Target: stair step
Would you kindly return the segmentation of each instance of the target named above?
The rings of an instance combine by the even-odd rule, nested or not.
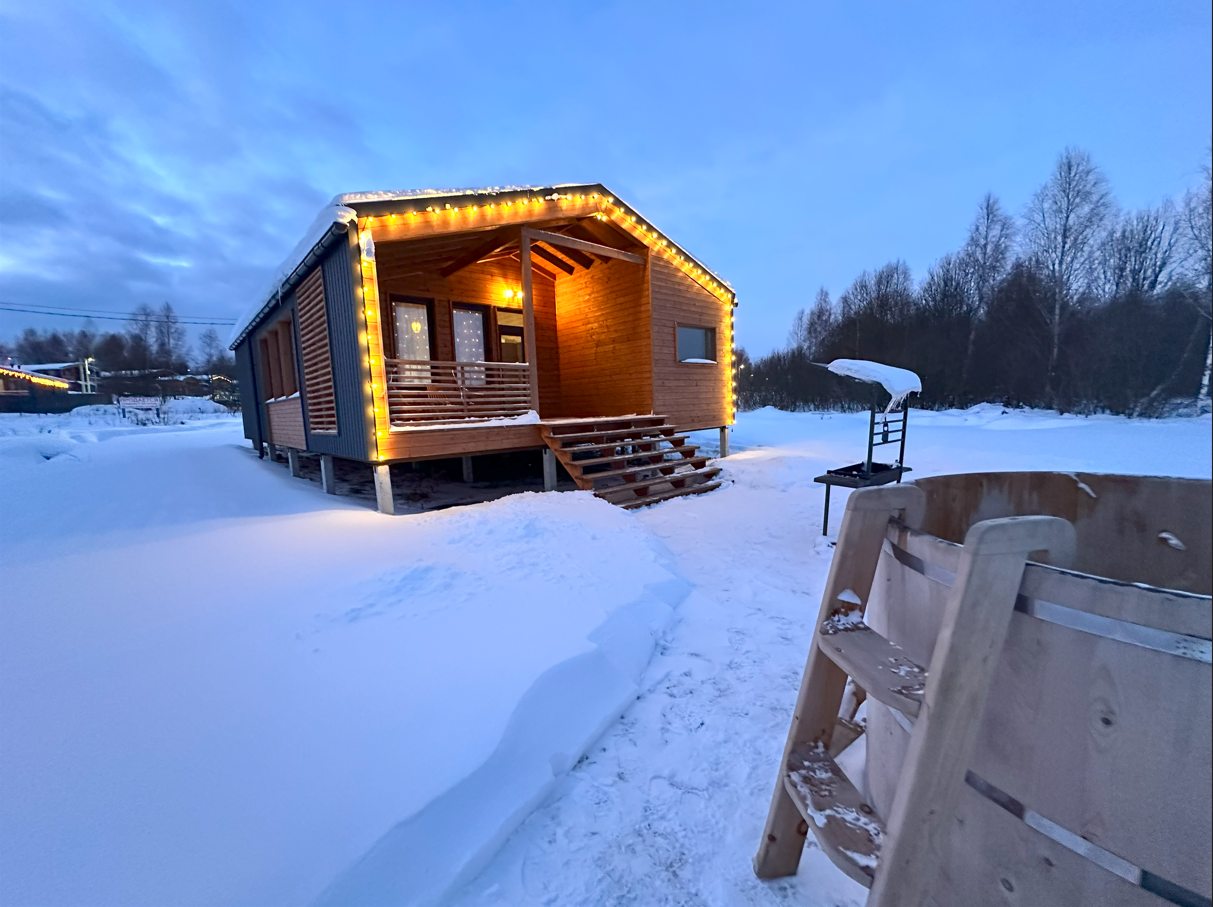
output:
[[[918,715],[923,701],[927,671],[908,658],[904,650],[862,623],[862,616],[858,610],[835,613],[822,624],[818,637],[818,646],[827,657],[854,679],[855,683],[878,701],[895,709],[912,718]]]
[[[709,460],[708,456],[698,455],[693,457],[666,461],[653,465],[633,467],[621,467],[600,472],[584,473],[584,478],[596,482],[601,479],[621,477],[625,478],[630,475],[640,475],[660,469],[680,467],[690,465],[697,470],[706,465]],[[625,485],[609,486],[604,489],[595,490],[611,490],[622,487],[635,487],[634,483],[629,483]]]
[[[596,430],[598,426],[619,427],[647,427],[655,423],[665,423],[667,416],[658,414],[621,416],[613,417],[591,417],[559,422],[543,422],[543,430],[552,437],[556,438],[569,433]]]
[[[794,750],[787,762],[784,786],[800,813],[812,829],[821,848],[836,866],[853,879],[866,887],[871,887],[879,859],[884,830],[883,822],[820,743],[816,743]]]
[[[677,446],[685,443],[688,439],[687,435],[662,434],[645,437],[630,433],[627,437],[606,441],[584,441],[578,442],[571,446],[556,448],[555,452],[559,455],[564,454],[570,456],[596,450],[613,449],[618,447],[657,444],[668,442],[672,445]]]
[[[550,438],[563,444],[572,441],[584,441],[601,438],[605,441],[612,438],[662,436],[674,431],[675,427],[669,424],[660,425],[576,432],[572,433],[548,434]]]
[[[674,473],[670,475],[658,475],[647,480],[617,485],[595,490],[596,495],[612,502],[626,502],[634,498],[648,498],[654,496],[646,493],[654,486],[669,484],[673,490],[684,490],[689,487],[688,482],[694,480],[694,484],[714,478],[721,472],[720,467],[706,467]],[[676,481],[681,484],[674,485]]]
[[[575,468],[580,470],[587,466],[603,463],[618,462],[635,459],[660,457],[674,453],[682,453],[682,459],[692,456],[697,449],[697,445],[681,445],[667,448],[661,448],[648,452],[636,452],[588,459],[576,460],[561,458],[561,462],[565,465],[566,469]],[[671,460],[676,463],[680,460]]]
[[[624,509],[634,509],[663,501],[668,499],[685,495],[698,494],[710,491],[720,486],[720,481],[708,482],[650,495],[619,503]]]

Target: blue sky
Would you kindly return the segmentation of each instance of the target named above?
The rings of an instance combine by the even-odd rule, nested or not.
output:
[[[740,295],[739,340],[757,354],[783,344],[792,315],[824,284],[835,296],[861,270],[903,257],[920,279],[933,260],[960,245],[981,194],[991,189],[1018,213],[1066,144],[1089,150],[1126,208],[1155,203],[1196,183],[1211,146],[1211,16],[1206,2],[837,4],[541,3],[64,3],[0,1],[0,301],[127,311],[142,302],[172,301],[181,313],[236,316],[327,200],[338,192],[376,188],[602,181],[732,283]],[[77,322],[0,312],[0,339],[27,325],[75,327]]]

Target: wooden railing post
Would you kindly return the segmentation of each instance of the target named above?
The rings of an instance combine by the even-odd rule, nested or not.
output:
[[[537,352],[533,296],[533,281],[531,255],[531,238],[530,231],[524,228],[521,232],[520,249],[521,274],[524,314],[524,340],[530,387],[531,407],[537,414],[539,410],[539,398],[537,364]]]

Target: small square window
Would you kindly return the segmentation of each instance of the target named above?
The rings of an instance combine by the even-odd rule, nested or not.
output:
[[[679,325],[677,329],[677,354],[679,362],[715,364],[716,360],[716,332],[714,328]]]

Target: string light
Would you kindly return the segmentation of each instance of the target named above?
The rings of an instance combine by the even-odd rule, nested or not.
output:
[[[66,389],[70,388],[70,383],[64,380],[0,366],[0,377],[12,378],[27,381],[35,385],[49,387],[57,389]]]
[[[736,295],[724,282],[698,264],[653,226],[615,200],[613,196],[592,192],[587,197],[596,210],[586,213],[597,220],[614,223],[636,238],[655,254],[679,269],[690,279],[729,307],[727,354],[725,374],[730,376],[730,425],[735,421],[738,404],[738,389],[735,342],[736,333],[735,320]],[[530,206],[540,207],[553,202],[562,207],[575,201],[585,204],[587,194],[554,193],[548,197],[528,196],[491,201],[483,206],[474,202],[461,209],[446,202],[440,210],[429,204],[423,210],[413,209],[408,212],[411,221],[423,215],[435,216],[444,212],[451,216],[462,213],[472,216],[481,215],[481,207],[493,213],[499,206],[511,213],[518,211],[528,216]],[[377,288],[373,253],[369,265],[372,281],[366,282],[367,263],[364,257],[364,279],[368,335],[373,336],[378,333],[379,324]],[[389,429],[386,408],[373,380],[369,388],[373,399],[377,437],[384,437]],[[521,291],[508,288],[502,292],[505,299],[522,299]],[[379,220],[396,223],[397,214],[379,216]],[[377,218],[371,216],[364,219],[367,232]],[[380,356],[382,339],[380,335],[367,344],[379,344]],[[368,370],[372,367],[372,356],[368,350]]]
[[[361,283],[360,294],[363,300],[366,357],[365,362],[369,380],[365,387],[371,403],[366,412],[373,425],[374,459],[381,461],[386,459],[380,442],[390,435],[390,423],[385,391],[387,384],[383,353],[374,240],[370,229],[359,229]]]

